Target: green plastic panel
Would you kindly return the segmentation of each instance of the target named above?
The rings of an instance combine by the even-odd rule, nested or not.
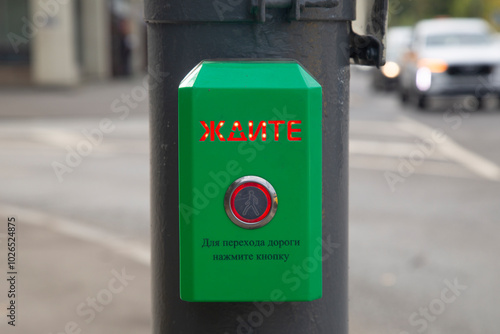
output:
[[[322,250],[321,233],[322,211],[322,123],[322,90],[316,80],[299,64],[293,61],[204,61],[189,73],[179,86],[179,180],[180,250],[180,297],[186,301],[308,301],[320,298],[322,294]],[[245,176],[257,176],[268,181],[276,191],[278,202],[276,214],[267,225],[254,229],[245,229],[233,223],[225,212],[224,197],[229,186],[237,179]],[[256,129],[261,122],[266,122],[257,134]]]

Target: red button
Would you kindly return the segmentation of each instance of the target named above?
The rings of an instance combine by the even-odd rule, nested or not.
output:
[[[245,229],[255,229],[263,227],[273,219],[277,211],[278,203],[278,198],[274,187],[266,180],[258,176],[249,175],[238,178],[228,188],[224,197],[224,209],[229,219],[236,225]]]
[[[271,196],[267,188],[257,182],[249,182],[239,185],[233,192],[230,199],[230,204],[231,210],[236,217],[243,222],[253,224],[259,223],[261,221],[268,215],[271,209],[272,203]]]

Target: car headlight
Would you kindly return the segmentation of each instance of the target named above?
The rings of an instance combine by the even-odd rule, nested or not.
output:
[[[394,62],[390,61],[385,64],[385,65],[381,67],[381,70],[384,76],[385,76],[388,78],[396,78],[400,73],[400,68],[398,64]]]
[[[441,73],[445,72],[448,68],[448,64],[444,61],[440,59],[423,58],[418,61],[418,64],[417,64],[419,68],[427,68],[433,73]]]
[[[432,81],[432,73],[430,69],[426,67],[422,67],[417,70],[416,77],[416,86],[420,91],[424,92],[430,89]]]

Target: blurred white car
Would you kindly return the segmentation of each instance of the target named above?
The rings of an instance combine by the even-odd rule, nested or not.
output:
[[[464,95],[473,95],[480,101],[484,96],[492,94],[500,95],[500,49],[494,39],[491,28],[487,22],[481,19],[465,18],[440,18],[421,21],[415,26],[409,52],[405,55],[400,80],[400,94],[403,102],[415,101],[420,108],[425,108],[428,97],[435,96]]]
[[[412,32],[412,28],[405,26],[390,27],[387,32],[386,43],[386,64],[379,69],[374,69],[372,72],[372,85],[375,89],[388,90],[398,87],[399,83],[398,81],[401,70],[401,63],[402,56],[408,49],[411,40]]]

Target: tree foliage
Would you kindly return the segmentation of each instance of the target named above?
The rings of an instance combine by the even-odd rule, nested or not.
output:
[[[432,18],[441,16],[458,17],[481,17],[487,20],[497,28],[500,28],[500,0],[389,0],[389,23],[391,26],[402,25],[412,25],[422,19]]]

